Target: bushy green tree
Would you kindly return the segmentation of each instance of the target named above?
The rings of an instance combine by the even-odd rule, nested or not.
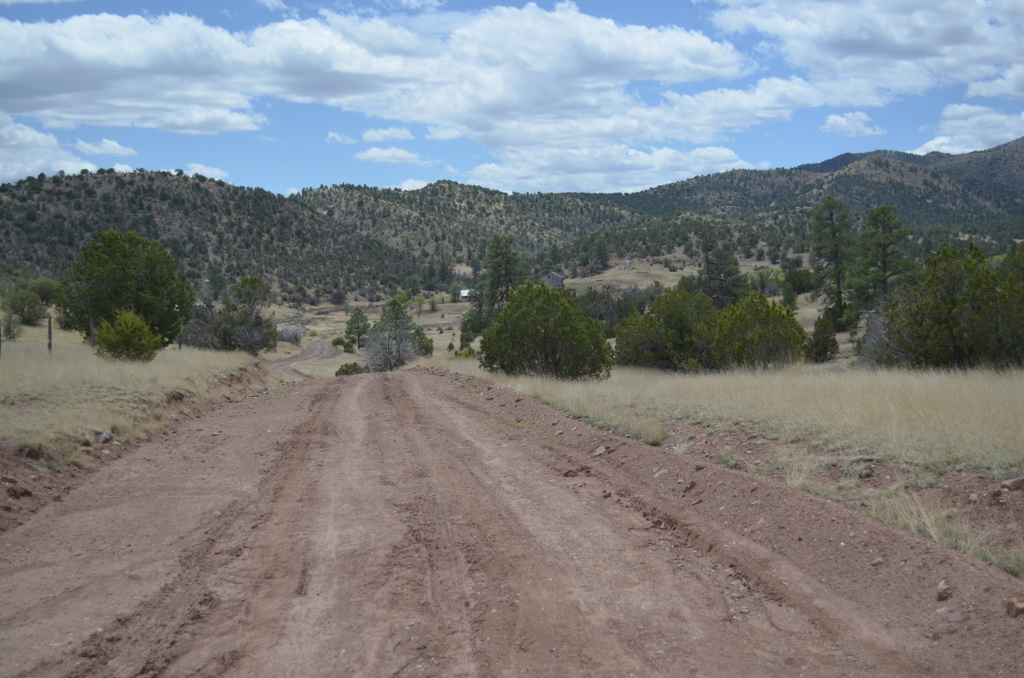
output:
[[[545,375],[563,379],[605,378],[610,372],[611,354],[600,323],[586,316],[571,291],[528,283],[511,292],[507,303],[492,325],[484,331],[481,341],[480,365],[485,369],[516,375]]]
[[[769,300],[761,293],[752,293],[745,301],[730,306],[721,313],[716,334],[715,349],[718,364],[722,367],[765,367],[788,364],[800,360],[808,335],[796,320],[792,310]]]
[[[28,285],[28,289],[38,295],[44,305],[48,305],[52,302],[54,294],[59,284],[58,281],[48,277],[40,276],[33,280]]]
[[[184,342],[195,347],[219,350],[242,350],[256,356],[260,351],[269,351],[275,348],[280,338],[273,318],[265,315],[270,305],[270,288],[259,276],[247,276],[238,283],[222,292],[220,304],[205,296],[197,308],[196,313],[185,329]]]
[[[839,347],[836,337],[836,331],[830,317],[826,314],[821,314],[815,321],[812,333],[808,339],[806,350],[807,357],[811,362],[822,363],[831,361],[838,355]]]
[[[1005,258],[998,270],[993,270],[981,249],[971,243],[967,248],[947,247],[929,255],[925,260],[920,282],[902,286],[879,315],[870,323],[861,346],[862,355],[869,360],[885,365],[904,365],[916,367],[936,367],[1007,366],[1024,364],[1024,273],[1024,246],[1020,246]]]
[[[111,359],[144,362],[151,361],[164,344],[161,337],[150,329],[142,317],[130,310],[116,309],[114,323],[104,319],[95,330],[98,355]]]
[[[904,246],[911,229],[905,228],[890,206],[880,206],[870,209],[864,221],[864,228],[856,240],[857,257],[854,269],[855,277],[852,283],[854,299],[860,309],[866,310],[888,301],[897,284],[912,269],[912,263],[905,254]]]
[[[115,321],[118,309],[129,309],[138,314],[161,339],[164,345],[170,343],[192,315],[195,295],[184,275],[177,267],[172,257],[161,245],[130,232],[123,233],[108,229],[84,245],[72,264],[70,275],[62,280],[54,295],[54,302],[60,313],[64,327],[80,331],[85,336],[89,334],[90,322]]]
[[[649,314],[633,313],[617,328],[615,358],[617,364],[692,371],[714,366],[713,347],[719,313],[711,299],[702,293],[694,294],[673,289],[654,298]]]
[[[347,321],[345,333],[345,337],[356,344],[356,348],[362,348],[364,339],[367,335],[370,329],[370,323],[364,311],[360,308],[355,308]]]
[[[17,316],[24,325],[34,326],[47,316],[46,307],[36,293],[27,288],[21,288],[10,293],[3,301],[3,309]]]
[[[388,371],[396,369],[405,364],[420,353],[420,347],[416,337],[414,322],[398,299],[391,299],[383,307],[379,321],[373,325],[368,334],[366,349],[369,368],[374,371]]]

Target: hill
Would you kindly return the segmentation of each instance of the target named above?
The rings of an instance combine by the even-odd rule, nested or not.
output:
[[[957,156],[937,153],[921,156],[891,151],[843,154],[822,162],[790,169],[737,170],[681,181],[630,194],[539,193],[511,194],[442,180],[411,192],[346,184],[305,189],[291,198],[182,173],[104,170],[76,175],[28,178],[0,186],[0,266],[8,276],[27,267],[56,277],[65,271],[82,243],[104,228],[132,230],[166,245],[193,281],[233,279],[252,272],[270,281],[286,300],[305,300],[341,291],[369,298],[394,292],[411,275],[433,288],[446,289],[460,264],[476,272],[482,265],[486,243],[494,233],[511,234],[537,273],[550,266],[572,267],[590,260],[599,251],[622,257],[659,255],[690,244],[693,229],[711,224],[745,252],[764,246],[776,257],[807,251],[811,207],[829,193],[847,202],[856,220],[876,205],[889,204],[912,231],[921,251],[966,234],[975,236],[994,252],[1004,251],[1024,235],[1024,138],[992,149]]]

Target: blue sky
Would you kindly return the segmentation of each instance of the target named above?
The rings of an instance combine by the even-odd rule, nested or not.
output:
[[[306,187],[346,183],[414,189],[441,178],[517,192],[632,191],[728,169],[790,167],[851,151],[890,150],[960,153],[993,147],[1024,135],[1024,0],[587,0],[497,4],[467,0],[250,0],[158,3],[154,9],[112,0],[0,0],[0,181],[85,168],[180,169],[284,194]]]

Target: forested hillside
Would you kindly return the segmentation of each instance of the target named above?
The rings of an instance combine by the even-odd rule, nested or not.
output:
[[[772,262],[807,250],[811,207],[828,194],[845,201],[857,222],[874,206],[889,205],[912,232],[914,255],[929,251],[952,239],[971,237],[992,254],[1009,251],[1015,239],[1024,239],[1024,143],[1024,138],[997,148],[956,156],[935,153],[923,156],[887,151],[846,155],[793,169],[741,170],[700,177],[631,194],[509,194],[443,180],[414,191],[347,185],[312,187],[290,197],[182,173],[104,170],[76,175],[28,178],[0,186],[0,264],[9,276],[28,267],[54,277],[61,275],[83,243],[103,229],[131,230],[165,244],[192,280],[231,281],[248,274],[261,275],[286,299],[312,299],[340,292],[368,297],[391,293],[414,275],[428,288],[447,289],[459,263],[479,271],[487,242],[493,234],[511,235],[536,272],[552,267],[579,272],[602,267],[609,258],[653,256],[670,253],[677,247],[695,248],[695,231],[731,244],[739,255],[751,256],[760,248]]]

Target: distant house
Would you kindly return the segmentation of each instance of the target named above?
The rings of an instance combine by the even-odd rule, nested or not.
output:
[[[554,288],[564,288],[564,277],[556,272],[550,272],[543,277],[543,283],[549,287]]]
[[[460,301],[468,301],[471,293],[471,289],[462,289],[460,292]]]

